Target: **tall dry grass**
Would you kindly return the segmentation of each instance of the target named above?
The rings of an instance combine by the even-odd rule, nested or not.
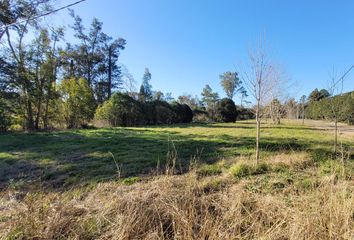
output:
[[[272,193],[257,193],[247,190],[248,180],[234,183],[229,176],[209,177],[200,179],[194,172],[181,176],[163,176],[128,186],[117,183],[105,183],[88,190],[75,190],[64,193],[32,193],[19,200],[10,190],[1,197],[0,214],[0,234],[3,239],[353,239],[354,233],[354,194],[352,182],[325,177],[321,179],[317,187],[300,194],[295,190]]]

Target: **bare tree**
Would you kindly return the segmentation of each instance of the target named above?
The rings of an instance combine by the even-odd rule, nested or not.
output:
[[[260,157],[260,152],[259,148],[260,136],[261,124],[262,110],[261,108],[272,85],[272,78],[273,67],[268,57],[265,44],[265,40],[261,38],[260,41],[259,46],[252,51],[249,52],[249,64],[246,69],[242,70],[242,75],[243,81],[248,89],[250,94],[255,100],[256,130],[256,163],[258,164]]]
[[[267,86],[267,93],[264,97],[264,103],[268,105],[269,115],[274,125],[275,124],[280,124],[280,120],[284,111],[282,103],[286,101],[287,95],[287,89],[289,80],[284,71],[279,65],[272,64],[269,74],[270,74],[266,82]]]
[[[137,83],[133,76],[129,71],[127,67],[125,65],[121,65],[122,77],[122,82],[123,88],[130,96],[134,96],[134,94],[137,90]]]
[[[337,78],[337,75],[333,69],[333,71],[330,75],[330,81],[328,89],[329,95],[330,93],[329,102],[331,113],[329,116],[330,120],[334,121],[334,153],[338,152],[337,151],[338,141],[338,124],[340,112],[342,108],[341,98],[340,98],[343,93],[343,88],[344,80],[347,75],[354,67],[354,65],[352,65],[349,69],[345,71],[343,75],[339,78]]]

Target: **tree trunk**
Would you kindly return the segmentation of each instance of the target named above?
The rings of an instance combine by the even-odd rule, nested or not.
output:
[[[335,129],[334,144],[334,152],[336,155],[337,151],[337,147],[338,135],[337,137],[338,133],[338,122],[336,117],[335,119]]]
[[[304,125],[305,117],[305,109],[304,104],[303,102],[302,109],[302,125]]]
[[[109,49],[109,53],[108,66],[108,100],[111,96],[112,90],[112,48],[110,45]]]
[[[34,130],[33,111],[32,113],[32,104],[28,97],[27,98],[26,102],[27,106],[25,107],[27,107],[26,111],[27,113],[26,126],[26,130],[30,130],[28,131]]]
[[[259,162],[259,149],[260,133],[260,115],[259,117],[260,109],[260,104],[259,100],[257,100],[256,115],[256,164],[260,163]]]

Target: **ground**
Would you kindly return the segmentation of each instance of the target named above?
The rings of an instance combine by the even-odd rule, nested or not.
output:
[[[306,121],[304,126],[300,121],[283,120],[281,125],[268,124],[265,120],[261,133],[261,164],[254,165],[255,124],[251,121],[233,123],[195,124],[133,128],[110,128],[31,133],[12,133],[0,135],[0,239],[351,239],[354,235],[354,186],[353,182],[354,164],[354,138],[350,133],[351,126],[341,126],[340,144],[338,153],[333,153],[333,130],[330,123]]]

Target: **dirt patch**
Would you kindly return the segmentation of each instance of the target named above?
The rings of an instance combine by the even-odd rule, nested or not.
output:
[[[334,131],[335,127],[335,123],[334,122],[330,122],[318,120],[305,120],[305,124],[315,128],[327,131]],[[345,137],[348,138],[354,138],[354,126],[349,125],[344,123],[338,123],[338,130],[340,135]]]

